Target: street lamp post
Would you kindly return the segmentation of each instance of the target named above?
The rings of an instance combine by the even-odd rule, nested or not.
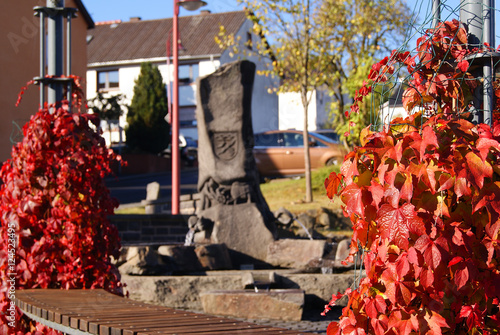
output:
[[[171,212],[174,216],[179,214],[180,182],[180,163],[179,140],[179,129],[180,125],[179,120],[179,92],[178,63],[178,55],[179,37],[178,24],[179,6],[191,11],[196,10],[207,4],[205,1],[195,0],[174,0],[174,6],[173,27],[172,31],[173,37],[173,71],[174,75],[173,82],[172,108],[171,123],[172,131],[171,148],[172,170],[172,187]]]

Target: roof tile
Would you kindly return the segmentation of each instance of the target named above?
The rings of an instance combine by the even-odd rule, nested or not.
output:
[[[172,18],[163,19],[116,23],[112,24],[98,24],[92,29],[88,30],[88,34],[92,36],[88,44],[88,64],[112,62],[162,57],[166,57],[166,44],[172,28]],[[246,20],[245,13],[241,11],[232,12],[196,15],[179,17],[179,26],[182,49],[179,54],[183,56],[201,56],[221,53],[219,46],[215,43],[214,38],[219,32],[219,26],[223,25],[229,33],[236,33]]]

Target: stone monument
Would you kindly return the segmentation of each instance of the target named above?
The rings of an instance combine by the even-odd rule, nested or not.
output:
[[[192,238],[195,243],[224,243],[231,251],[245,255],[260,261],[266,261],[268,245],[276,239],[275,219],[260,191],[259,178],[253,154],[253,132],[251,114],[251,101],[255,70],[255,64],[248,61],[238,61],[221,66],[216,72],[198,79],[197,109],[196,113],[198,125],[198,153],[199,171],[198,190],[201,196],[201,202],[196,214],[188,219]]]

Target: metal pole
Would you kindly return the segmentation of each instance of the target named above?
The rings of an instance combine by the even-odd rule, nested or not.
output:
[[[460,20],[466,27],[468,31],[468,49],[481,48],[482,44],[481,41],[483,36],[482,7],[482,0],[460,0]],[[474,108],[472,111],[472,122],[476,124],[483,122],[483,114],[481,110],[481,106],[483,98],[483,93],[480,85],[474,92],[473,102]],[[483,74],[480,68],[472,73],[475,77],[481,77]]]
[[[435,28],[439,24],[440,20],[440,7],[441,1],[439,0],[433,0],[432,5],[432,12],[433,16],[432,27]]]
[[[53,15],[49,15],[48,22],[48,74],[50,76],[61,76],[63,73],[63,16],[59,15],[55,10]],[[57,102],[62,100],[62,86],[58,83],[50,83],[48,91],[48,101],[49,105],[55,104]],[[64,7],[64,0],[47,0],[47,8],[60,8]]]
[[[66,74],[67,76],[71,75],[72,62],[71,59],[72,55],[71,51],[72,43],[72,24],[71,19],[72,21],[73,12],[69,11],[67,12],[66,31]],[[68,104],[71,108],[72,83],[71,80],[68,84],[67,91],[67,96]]]
[[[179,100],[178,57],[179,32],[178,31],[178,21],[179,9],[178,0],[174,0],[173,32],[173,70],[174,76],[172,102],[173,107],[172,112],[171,124],[172,130],[171,150],[172,168],[172,188],[171,211],[172,215],[179,215],[180,181],[180,164],[179,141]]]
[[[483,104],[484,108],[483,117],[483,123],[487,124],[491,126],[492,122],[492,113],[494,101],[493,84],[493,58],[486,58],[483,67]],[[483,43],[486,43],[491,46],[495,46],[494,25],[493,2],[493,0],[483,0]]]
[[[45,23],[45,15],[43,11],[39,11],[40,27],[40,79],[45,77],[46,54]],[[39,85],[40,93],[40,108],[43,108],[45,103],[45,86],[42,79]]]
[[[482,3],[478,1],[465,0],[461,0],[460,11],[460,21],[466,25],[469,33],[468,42],[470,48],[481,47],[482,31]]]

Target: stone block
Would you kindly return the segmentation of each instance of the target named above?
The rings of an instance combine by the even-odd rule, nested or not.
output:
[[[158,248],[158,254],[161,258],[163,262],[168,263],[173,263],[175,272],[193,272],[202,270],[202,266],[198,260],[197,254],[196,254],[194,246],[172,245],[163,245]]]
[[[305,294],[303,290],[294,289],[290,290],[284,290],[274,290],[257,292],[249,290],[229,290],[209,291],[201,292],[200,297],[204,312],[208,314],[211,314],[249,319],[269,319],[289,321],[301,321],[304,306]]]
[[[254,203],[248,203],[229,206],[219,205],[209,208],[203,212],[203,217],[215,223],[210,237],[211,242],[217,244],[225,244],[228,248],[265,262],[267,254],[268,247],[274,240],[274,236],[267,227],[260,211]]]
[[[341,262],[345,260],[349,255],[351,239],[344,239],[338,244],[336,252],[335,260]]]
[[[327,242],[323,240],[310,240],[288,239],[284,239],[275,241],[269,245],[267,255],[267,262],[275,266],[290,268],[301,268],[306,267],[309,262],[313,259],[322,258],[325,252]]]
[[[201,311],[203,309],[200,299],[200,292],[219,290],[242,290],[242,275],[240,271],[217,271],[213,273],[207,272],[207,275],[199,276],[131,276],[122,273],[122,282],[126,284],[125,290],[129,293],[132,300],[148,302],[163,306]],[[331,275],[321,274],[298,274],[281,272],[276,275],[279,287],[285,289],[299,289],[304,290],[306,295],[305,308],[312,309],[322,306],[331,300],[332,294],[343,291],[352,286],[355,278],[352,273],[339,273]]]
[[[145,246],[141,247],[133,246],[127,247],[125,262],[119,267],[119,271],[124,274],[141,275],[164,274],[169,273],[171,269],[168,265],[160,261],[157,252],[157,247],[153,246]]]
[[[194,251],[202,268],[206,270],[227,270],[232,269],[232,265],[230,256],[227,248],[225,244],[213,244],[209,245],[202,245],[195,248]]]
[[[160,192],[160,184],[157,182],[154,182],[147,184],[147,193],[146,200],[149,201],[156,200],[159,198]]]

